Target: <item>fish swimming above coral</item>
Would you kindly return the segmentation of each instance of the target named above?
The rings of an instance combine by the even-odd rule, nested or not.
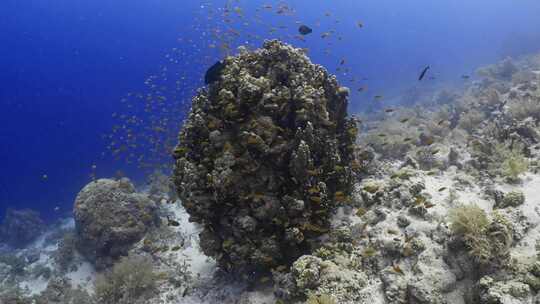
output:
[[[311,28],[305,25],[301,25],[298,30],[301,35],[307,35],[312,33],[314,31]]]
[[[210,84],[219,80],[220,80],[223,69],[225,66],[223,62],[224,61],[218,61],[207,70],[205,74],[205,84]]]
[[[76,1],[51,1],[30,18],[24,18],[33,7],[23,1],[1,7],[0,17],[10,32],[3,38],[1,107],[3,172],[0,181],[0,275],[0,303],[109,304],[240,303],[244,304],[461,303],[465,304],[540,303],[540,218],[535,210],[540,192],[540,42],[518,38],[516,54],[499,47],[509,33],[508,24],[535,38],[540,32],[540,1],[499,1],[475,10],[463,0],[424,3],[405,1],[252,1],[246,0],[140,1],[125,11],[97,3],[79,8]],[[478,66],[489,58],[514,56],[486,67]],[[473,37],[490,37],[488,42]],[[436,14],[417,14],[429,10]]]

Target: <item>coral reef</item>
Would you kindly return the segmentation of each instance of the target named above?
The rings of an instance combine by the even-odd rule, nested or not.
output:
[[[501,195],[500,199],[496,199],[495,206],[497,208],[518,207],[523,204],[525,203],[525,195],[520,191],[514,191]]]
[[[49,281],[48,285],[44,292],[37,296],[33,297],[33,303],[40,304],[69,304],[73,303],[82,304],[101,304],[101,302],[94,301],[93,297],[87,293],[87,291],[77,288],[74,289],[72,285],[67,278],[61,277],[55,277]]]
[[[69,268],[74,260],[74,258],[76,247],[76,242],[77,242],[75,233],[71,232],[67,232],[64,236],[58,243],[58,248],[54,255],[54,259],[61,272],[66,272]]]
[[[329,296],[337,303],[357,303],[370,297],[364,289],[367,283],[367,276],[362,267],[362,260],[371,258],[364,251],[353,251],[353,238],[351,230],[347,227],[340,227],[330,234],[330,241],[310,255],[305,255],[297,259],[290,268],[290,271],[274,270],[275,293],[279,298],[284,300],[305,299],[309,302],[318,299],[324,299]]]
[[[275,40],[266,42],[263,48],[252,52],[242,51],[238,56],[225,58],[221,77],[194,97],[191,111],[180,135],[180,142],[173,153],[176,160],[174,181],[183,204],[192,220],[203,225],[204,229],[200,234],[201,246],[206,254],[216,259],[223,268],[242,275],[263,271],[282,265],[290,265],[296,258],[309,251],[312,241],[330,228],[330,214],[339,203],[348,201],[352,189],[354,162],[353,155],[357,129],[354,120],[346,118],[348,89],[339,86],[335,78],[320,66],[312,64],[302,51]]]
[[[490,220],[484,210],[475,205],[464,205],[451,210],[449,216],[450,226],[453,233],[464,241],[468,248],[469,253],[479,264],[489,264],[496,267],[503,266],[508,262],[510,249],[513,243],[513,228],[509,221],[500,213],[494,212]]]
[[[507,58],[498,63],[478,69],[477,72],[480,76],[491,79],[498,80],[507,81],[511,81],[513,76],[518,70],[515,64],[511,58]]]
[[[318,66],[313,66],[301,51],[271,40],[263,49],[224,59],[208,88],[199,91],[175,152],[176,168],[172,179],[157,171],[151,175],[144,193],[136,193],[129,180],[98,180],[86,186],[77,199],[86,203],[93,212],[79,212],[77,221],[89,213],[94,224],[86,223],[89,232],[104,235],[103,242],[94,243],[101,251],[97,277],[91,265],[81,259],[72,243],[79,245],[82,224],[74,238],[65,222],[24,249],[0,248],[0,303],[125,303],[354,304],[358,303],[469,304],[540,303],[540,171],[540,57],[508,61],[483,69],[481,80],[467,81],[464,90],[421,93],[417,90],[407,93],[408,102],[419,99],[418,108],[389,108],[363,116],[355,148],[356,125],[345,116],[347,90],[338,86],[334,78]],[[176,195],[170,191],[173,180],[183,203],[175,205]],[[168,219],[169,225],[155,225],[157,216]],[[92,210],[101,205],[107,210],[106,216]],[[109,214],[122,218],[118,223],[106,218]],[[129,236],[129,242],[118,241],[119,236]],[[82,288],[97,292],[88,294]]]
[[[128,257],[123,257],[119,262],[115,264],[113,268],[105,274],[98,276],[95,283],[95,292],[98,303],[103,304],[128,304],[147,303],[148,299],[152,297],[156,290],[159,277],[154,271],[152,262],[150,258],[139,256],[130,256]]]
[[[147,195],[136,192],[132,183],[128,179],[124,178],[117,181],[108,179],[100,179],[90,183],[83,188],[75,200],[74,213],[77,237],[77,249],[99,269],[103,269],[112,265],[113,261],[126,254],[132,245],[140,240],[149,229],[157,224],[156,205]]]
[[[148,183],[149,185],[148,194],[152,197],[154,201],[161,201],[161,199],[165,199],[169,201],[175,201],[177,198],[175,188],[170,176],[165,175],[162,171],[157,170],[148,176]]]
[[[43,232],[45,225],[37,212],[32,210],[26,209],[21,210],[7,209],[5,217],[0,227],[0,240],[16,248],[20,248],[25,246],[32,241]]]
[[[336,303],[332,296],[327,294],[323,294],[325,295],[318,295],[320,296],[314,295],[310,296],[306,302],[306,304],[334,304]]]
[[[24,274],[27,263],[24,258],[14,254],[9,253],[7,254],[1,254],[0,257],[0,263],[5,265],[9,267],[9,268],[8,272],[12,275],[20,275]]]
[[[64,277],[54,277],[49,280],[45,290],[39,294],[30,296],[23,290],[21,288],[15,287],[7,289],[0,289],[0,303],[11,304],[101,304],[100,302],[96,302],[94,298],[85,290],[78,288],[74,288],[68,279]]]

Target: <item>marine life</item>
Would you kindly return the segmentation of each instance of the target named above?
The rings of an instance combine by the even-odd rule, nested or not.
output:
[[[399,265],[400,264],[393,264],[392,266],[392,270],[396,273],[401,275],[405,275],[405,274]]]
[[[79,7],[74,1],[53,1],[28,17],[36,8],[25,2],[2,6],[2,23],[8,31],[2,40],[1,138],[2,171],[0,185],[0,303],[89,303],[112,304],[153,303],[361,303],[532,303],[540,299],[540,236],[536,197],[540,197],[540,46],[533,38],[540,35],[535,1],[477,4],[474,8],[463,0],[422,3],[395,1],[345,4],[334,1],[192,1],[141,1],[127,12],[98,2]],[[468,37],[489,37],[495,44],[472,39],[452,39],[463,36],[466,28]],[[507,24],[518,25],[518,36],[500,28]],[[438,13],[416,16],[427,9]]]
[[[225,66],[224,62],[222,61],[218,61],[207,70],[205,76],[205,84],[207,84],[207,85],[220,80],[221,79],[221,75]]]
[[[436,205],[430,202],[426,202],[425,204],[424,202],[424,207],[427,209],[431,208],[435,206]]]
[[[430,68],[430,66],[426,66],[422,71],[419,76],[418,79],[420,81],[424,78],[427,72]]]
[[[301,25],[298,29],[298,31],[301,35],[305,35],[304,36],[312,33],[314,31],[311,28],[305,25]]]

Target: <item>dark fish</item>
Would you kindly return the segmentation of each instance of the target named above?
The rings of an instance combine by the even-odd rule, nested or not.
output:
[[[471,76],[465,75],[460,76],[464,79],[469,79],[470,77]]]
[[[168,222],[168,226],[176,227],[180,226],[180,223],[177,221],[173,220],[169,217],[167,217]]]
[[[430,67],[431,66],[426,66],[422,71],[418,79],[420,82],[423,79]]]
[[[314,31],[311,28],[305,25],[301,25],[298,30],[301,35],[307,35],[312,33]]]
[[[209,84],[220,80],[221,79],[221,75],[225,67],[225,65],[223,61],[218,61],[207,70],[205,76],[205,84]]]

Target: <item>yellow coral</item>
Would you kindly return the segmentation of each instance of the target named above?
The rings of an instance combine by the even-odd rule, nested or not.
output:
[[[327,294],[324,294],[320,295],[310,295],[307,300],[306,304],[336,304],[336,300],[331,296]]]

